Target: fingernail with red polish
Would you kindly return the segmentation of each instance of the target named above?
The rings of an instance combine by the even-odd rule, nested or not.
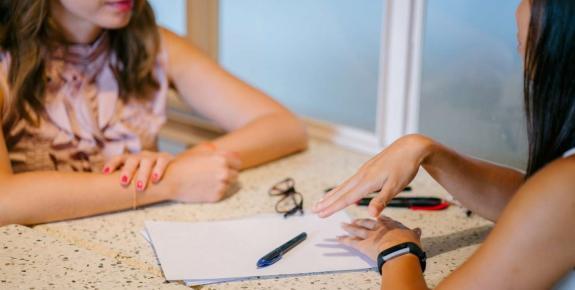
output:
[[[159,174],[157,173],[153,173],[152,177],[152,181],[155,182],[157,182],[159,179]]]
[[[105,174],[108,174],[110,172],[110,168],[109,167],[105,167],[103,170],[104,175]]]
[[[137,181],[136,186],[137,190],[142,191],[143,191],[143,189],[144,185],[142,181]]]
[[[121,183],[123,184],[127,184],[128,182],[128,177],[125,175],[124,174],[121,178]]]

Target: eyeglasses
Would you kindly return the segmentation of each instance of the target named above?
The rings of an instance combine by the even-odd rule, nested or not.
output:
[[[285,219],[286,218],[299,212],[301,216],[304,213],[303,208],[303,196],[301,193],[297,192],[294,186],[296,184],[292,178],[286,178],[285,180],[281,181],[273,186],[268,192],[270,196],[282,196],[277,202],[275,206],[276,212],[283,214]]]

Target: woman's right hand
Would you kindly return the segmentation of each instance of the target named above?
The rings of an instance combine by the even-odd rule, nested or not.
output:
[[[163,182],[169,185],[170,196],[172,200],[191,203],[196,202],[216,202],[224,198],[233,184],[237,181],[239,169],[241,168],[241,162],[237,155],[231,152],[221,151],[206,152],[191,152],[185,153],[177,157],[171,162],[166,171]]]
[[[321,217],[327,217],[340,210],[356,202],[363,197],[375,191],[379,191],[378,195],[372,199],[369,205],[369,213],[375,217],[379,215],[389,201],[412,181],[419,169],[421,164],[427,156],[430,147],[434,142],[430,139],[421,135],[408,135],[399,139],[385,149],[380,153],[363,165],[357,173],[329,192],[319,202],[315,204],[312,210]]]

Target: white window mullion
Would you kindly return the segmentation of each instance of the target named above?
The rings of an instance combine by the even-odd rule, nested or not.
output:
[[[406,134],[418,132],[421,89],[422,77],[422,57],[426,9],[426,0],[415,0],[413,8],[412,29],[410,41],[411,41],[410,74],[408,88],[408,101],[406,111],[406,121],[405,132]]]
[[[425,0],[387,0],[381,38],[380,71],[378,89],[378,105],[376,131],[381,146],[386,146],[404,134],[417,131],[420,82],[421,54],[423,23],[425,11]]]

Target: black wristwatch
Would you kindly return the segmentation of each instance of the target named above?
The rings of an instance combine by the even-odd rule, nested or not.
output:
[[[380,275],[382,272],[382,267],[384,263],[394,258],[407,254],[412,254],[418,257],[422,271],[423,273],[426,268],[426,258],[427,260],[426,253],[416,244],[411,242],[407,242],[389,248],[383,251],[378,255],[377,260],[378,268]]]

